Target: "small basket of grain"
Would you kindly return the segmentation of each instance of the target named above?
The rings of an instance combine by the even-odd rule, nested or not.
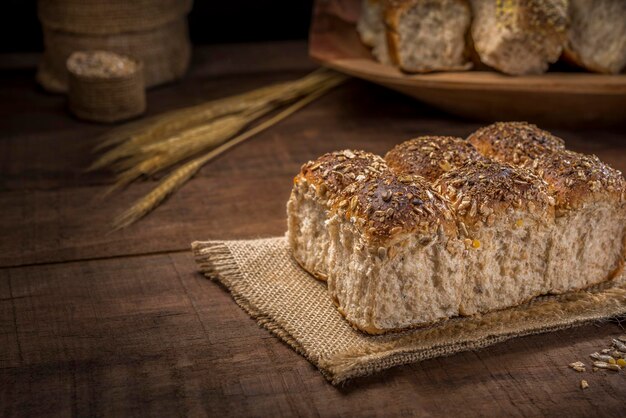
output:
[[[69,86],[69,107],[73,114],[82,119],[100,122],[117,122],[135,117],[143,113],[146,107],[143,67],[141,62],[130,57],[107,51],[79,51],[72,54],[67,61],[67,66]]]

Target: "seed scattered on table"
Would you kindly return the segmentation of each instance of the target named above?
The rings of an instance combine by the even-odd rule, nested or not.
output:
[[[579,361],[576,362],[568,364],[571,368],[578,372],[584,372],[586,371],[585,366],[585,364]]]
[[[588,356],[595,360],[592,364],[591,371],[594,373],[601,369],[606,370],[610,370],[616,372],[620,372],[622,368],[626,368],[626,335],[622,335],[611,339],[612,346],[609,348],[605,348],[590,354]],[[586,366],[582,361],[577,361],[569,364],[569,367],[580,373],[586,372]],[[590,386],[587,381],[583,379],[580,382],[580,387],[582,390],[586,389]]]
[[[620,371],[621,367],[616,364],[613,364],[602,361],[594,361],[593,364],[596,367],[601,369],[605,369],[615,371]]]
[[[626,352],[626,344],[617,339],[613,339],[612,342],[613,342],[613,346],[618,350],[622,352]]]
[[[596,360],[606,362],[608,363],[615,364],[615,358],[607,354],[601,354],[597,352],[590,354],[590,357]]]

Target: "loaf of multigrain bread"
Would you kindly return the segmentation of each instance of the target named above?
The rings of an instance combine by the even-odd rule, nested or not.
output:
[[[587,287],[610,279],[623,266],[626,246],[626,183],[620,172],[609,167],[594,157],[566,151],[562,140],[530,124],[510,122],[491,125],[472,134],[468,140],[450,137],[420,137],[403,143],[388,152],[385,158],[361,151],[346,150],[327,154],[304,165],[294,180],[294,187],[287,206],[289,242],[298,263],[316,277],[326,281],[331,298],[348,321],[358,329],[373,334],[429,324],[458,315],[468,315],[514,306],[543,294],[558,294]]]

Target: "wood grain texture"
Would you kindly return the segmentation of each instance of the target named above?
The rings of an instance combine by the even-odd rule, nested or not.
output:
[[[395,369],[336,388],[329,385],[312,365],[261,328],[235,305],[227,291],[197,274],[189,254],[129,257],[122,263],[115,259],[1,270],[2,300],[12,304],[14,313],[8,316],[14,327],[3,327],[3,338],[10,350],[0,360],[0,380],[13,383],[2,387],[0,400],[3,416],[28,410],[31,416],[53,412],[82,415],[109,414],[186,415],[207,412],[209,416],[276,415],[334,416],[373,415],[495,415],[530,416],[597,412],[618,416],[623,409],[624,375],[604,371],[584,374],[591,387],[583,393],[577,386],[582,375],[567,368],[568,362],[585,358],[621,332],[615,324],[584,327],[545,335],[523,338],[476,352],[470,352]]]
[[[513,340],[490,348],[394,369],[335,388],[328,384],[311,364],[262,329],[239,308],[224,289],[199,275],[188,251],[189,242],[196,239],[257,237],[282,234],[285,230],[285,204],[293,177],[302,163],[327,151],[351,147],[382,153],[396,143],[419,134],[466,135],[478,127],[477,123],[454,119],[396,93],[359,81],[351,82],[272,129],[208,165],[180,191],[146,219],[124,231],[107,235],[109,219],[157,183],[150,178],[107,200],[94,200],[111,182],[109,172],[84,174],[96,136],[107,128],[80,122],[66,115],[63,98],[41,94],[32,83],[33,69],[0,71],[0,357],[0,416],[78,415],[219,416],[499,416],[592,415],[623,416],[626,375],[609,372],[585,373],[591,387],[583,392],[578,386],[582,376],[566,366],[601,348],[624,330],[613,322]],[[188,80],[148,93],[149,108],[152,113],[299,76],[314,67],[307,59],[304,42],[200,49]],[[620,169],[626,170],[626,132],[619,130],[556,131],[575,150],[591,152]],[[269,62],[258,59],[263,51]]]

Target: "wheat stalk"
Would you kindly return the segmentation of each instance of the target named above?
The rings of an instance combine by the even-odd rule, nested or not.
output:
[[[116,129],[102,137],[101,142],[95,149],[98,150],[115,145],[117,146],[106,152],[86,170],[90,171],[112,165],[115,161],[135,155],[138,150],[145,145],[162,141],[183,130],[206,123],[217,118],[241,112],[247,112],[263,108],[269,105],[277,106],[291,101],[314,90],[320,85],[337,76],[325,70],[317,70],[299,80],[282,83],[254,90],[253,91],[166,113],[145,121],[139,121]]]
[[[127,167],[117,175],[116,183],[105,192],[105,196],[118,189],[127,185],[143,175],[153,175],[165,168],[172,166],[195,155],[204,150],[216,147],[238,133],[246,126],[259,117],[271,111],[272,107],[255,112],[225,116],[210,123],[186,130],[162,142],[143,147],[138,155],[124,162]]]
[[[238,113],[224,115],[205,124],[183,130],[158,142],[139,145],[135,144],[131,153],[125,158],[118,159],[109,164],[116,174],[116,183],[103,193],[102,197],[106,197],[112,192],[121,188],[142,176],[152,175],[187,159],[203,151],[216,147],[239,132],[254,120],[276,109],[288,100],[292,101],[303,94],[301,90],[289,92],[279,99],[264,102],[264,106],[259,108],[255,105]],[[315,76],[316,85],[309,85],[311,77],[305,83],[299,82],[306,93],[330,86],[334,86],[345,79],[346,77],[331,73]]]
[[[179,188],[195,174],[205,164],[231,148],[276,124],[318,98],[337,85],[343,82],[347,78],[340,76],[331,79],[318,89],[308,94],[274,116],[264,121],[227,142],[218,146],[203,156],[194,159],[182,165],[165,178],[160,184],[147,195],[139,200],[130,208],[115,218],[113,224],[114,231],[127,227],[145,216],[158,206],[164,199]]]

